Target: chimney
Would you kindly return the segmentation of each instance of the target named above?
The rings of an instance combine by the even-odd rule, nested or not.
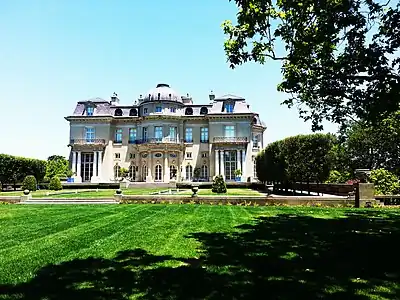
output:
[[[214,101],[215,97],[215,95],[211,89],[211,94],[210,92],[209,97],[210,101]]]
[[[119,104],[119,100],[118,95],[114,92],[112,96],[111,97],[111,103],[112,105],[116,105]]]

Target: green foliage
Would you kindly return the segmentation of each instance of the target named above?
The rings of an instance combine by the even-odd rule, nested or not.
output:
[[[398,110],[400,99],[399,95],[400,83],[399,69],[400,59],[394,55],[400,48],[400,35],[397,29],[400,25],[400,2],[393,4],[388,1],[373,0],[335,1],[325,1],[321,2],[300,0],[293,1],[235,0],[238,7],[237,19],[233,22],[225,21],[222,26],[227,37],[224,46],[229,63],[232,68],[250,61],[254,61],[263,64],[268,60],[281,61],[283,79],[277,89],[290,97],[282,103],[290,107],[298,107],[300,117],[306,120],[312,120],[312,130],[322,130],[321,121],[325,120],[344,125],[350,118],[367,120],[373,122],[379,121],[383,116]]]
[[[26,189],[30,191],[36,191],[37,189],[37,183],[36,179],[33,175],[29,175],[25,177],[23,181],[22,188],[24,190]]]
[[[340,172],[337,170],[331,170],[328,178],[325,182],[328,183],[345,183],[353,177],[350,172]]]
[[[49,178],[53,178],[54,176],[58,176],[62,178],[69,177],[73,175],[73,174],[69,167],[69,162],[64,157],[57,155],[53,155],[48,158],[46,166],[46,177]]]
[[[3,184],[7,183],[9,184],[22,182],[27,175],[32,175],[39,181],[41,181],[45,175],[46,161],[21,157],[13,156],[4,154],[0,154],[0,182]]]
[[[375,185],[375,193],[381,195],[389,195],[398,194],[400,189],[399,178],[394,174],[387,170],[383,169],[377,169],[372,171],[369,177],[369,181]]]
[[[299,135],[287,138],[270,144],[256,157],[256,170],[259,180],[263,182],[279,182],[290,181],[294,182],[298,181],[307,182],[323,182],[327,179],[332,168],[332,155],[331,150],[334,144],[335,140],[334,136],[327,134],[312,134],[308,135]]]
[[[55,176],[52,178],[51,179],[49,185],[49,190],[53,190],[55,191],[62,190],[62,185],[59,177]]]
[[[228,192],[227,191],[227,189],[226,184],[222,175],[218,175],[216,176],[215,176],[213,181],[212,188],[212,192],[220,194]]]
[[[125,168],[121,168],[119,172],[119,176],[123,178],[127,177],[129,174],[129,170]]]
[[[343,144],[346,150],[348,156],[351,160],[350,164],[353,169],[360,168],[374,169],[383,168],[399,174],[400,158],[398,147],[400,143],[400,112],[397,112],[373,125],[369,125],[364,122],[353,122],[342,134]]]

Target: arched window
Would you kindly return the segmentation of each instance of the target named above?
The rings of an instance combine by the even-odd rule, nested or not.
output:
[[[155,168],[155,181],[162,181],[162,166],[160,165],[156,165]]]
[[[130,165],[129,170],[129,176],[131,181],[135,181],[136,175],[136,166],[132,165]]]
[[[206,107],[202,107],[200,110],[200,114],[203,115],[207,114],[208,113],[208,109]]]
[[[207,179],[208,177],[208,169],[207,165],[203,165],[201,168],[201,173],[200,177],[203,179]]]
[[[129,116],[137,116],[137,109],[133,108],[131,110],[130,108]]]
[[[193,109],[191,107],[187,107],[189,108],[186,108],[185,113],[185,115],[193,115]]]
[[[121,168],[117,163],[114,167],[114,179],[116,179],[120,177],[120,172]]]
[[[122,116],[123,114],[122,110],[119,108],[118,107],[115,111],[114,115],[117,116]]]
[[[142,181],[146,181],[146,177],[148,176],[148,169],[147,165],[143,165],[142,170]]]
[[[176,179],[177,177],[177,169],[175,165],[171,165],[170,168],[170,179]]]
[[[187,165],[186,168],[186,179],[187,181],[191,181],[193,177],[193,167],[191,165]]]

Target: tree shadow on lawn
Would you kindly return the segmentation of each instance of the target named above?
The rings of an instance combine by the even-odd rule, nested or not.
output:
[[[346,218],[334,219],[323,219],[297,215],[281,214],[274,217],[260,217],[251,224],[245,224],[238,227],[238,231],[233,233],[193,233],[187,238],[193,238],[201,242],[201,252],[198,259],[187,259],[168,256],[155,256],[141,249],[121,251],[112,259],[97,258],[79,259],[55,265],[49,265],[42,268],[31,281],[13,286],[0,286],[0,297],[35,300],[44,299],[126,299],[133,295],[140,299],[312,299],[320,298],[329,299],[368,299],[367,295],[382,298],[395,299],[400,296],[400,263],[399,252],[400,224],[399,215],[386,211],[370,211],[349,212]],[[182,266],[170,267],[157,265],[171,260],[182,262]]]

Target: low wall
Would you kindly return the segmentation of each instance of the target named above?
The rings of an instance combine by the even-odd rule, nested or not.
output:
[[[119,189],[120,187],[120,183],[70,183],[64,182],[62,183],[63,189]]]
[[[207,204],[219,205],[223,204],[242,205],[257,205],[261,206],[276,205],[294,205],[329,206],[354,206],[354,198],[353,200],[345,198],[337,198],[304,196],[300,197],[282,197],[252,196],[199,196],[195,197],[187,196],[163,195],[122,195],[120,201],[121,204],[143,204],[148,203],[159,204],[172,203],[177,204],[184,203]]]
[[[348,196],[348,194],[354,191],[354,186],[349,184],[341,184],[321,183],[317,184],[317,183],[292,183],[287,185],[287,189],[298,191],[308,191],[318,193],[335,195],[342,196]],[[286,189],[286,184],[274,184],[275,188],[282,190]]]
[[[138,188],[142,189],[155,188],[163,188],[167,189],[172,188],[176,188],[176,184],[175,182],[167,183],[158,182],[160,183],[141,182],[127,182],[126,185],[127,188],[131,189]],[[121,183],[121,186],[125,185],[123,184],[125,183]]]
[[[5,203],[19,203],[21,198],[20,196],[0,196],[0,203],[4,202]]]

